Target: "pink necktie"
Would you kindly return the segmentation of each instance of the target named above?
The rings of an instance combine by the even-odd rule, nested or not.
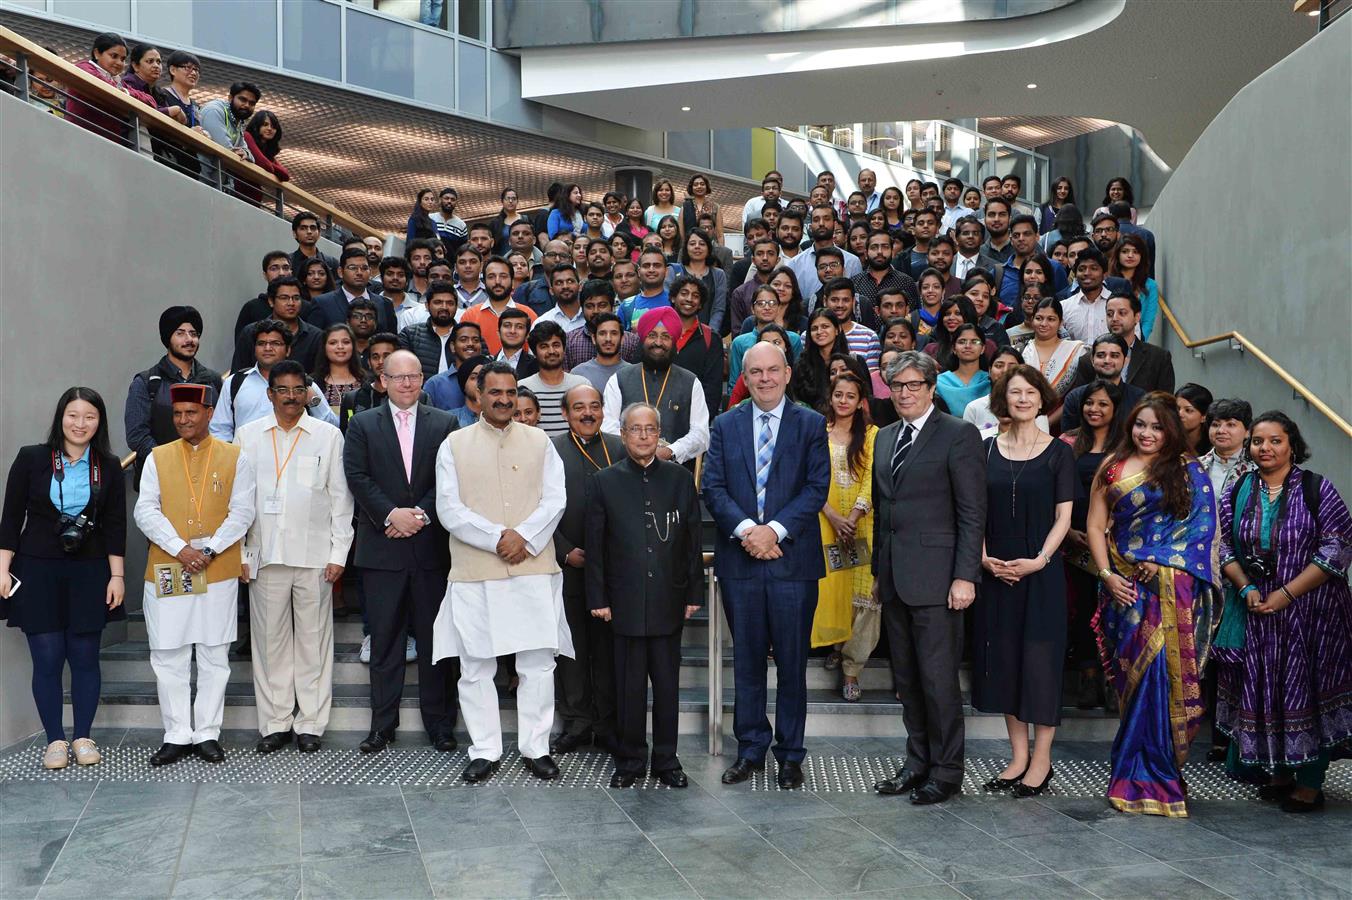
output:
[[[407,479],[411,482],[411,472],[413,453],[413,436],[409,421],[412,414],[409,410],[398,410],[396,414],[398,421],[397,433]]]

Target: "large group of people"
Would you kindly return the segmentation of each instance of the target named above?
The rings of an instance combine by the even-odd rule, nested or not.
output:
[[[1018,175],[883,187],[866,168],[848,195],[823,171],[807,198],[786,198],[778,171],[743,206],[713,200],[707,176],[689,178],[684,197],[660,176],[646,199],[610,192],[590,202],[577,184],[552,184],[549,208],[524,214],[511,187],[492,221],[465,223],[454,187],[418,191],[400,256],[358,237],[325,256],[313,213],[292,218],[295,246],[263,257],[264,290],[239,309],[228,373],[199,363],[204,317],[191,305],[167,308],[157,323],[166,356],[130,379],[126,439],[136,453],[134,521],[151,545],[141,592],[165,732],[154,766],[192,754],[217,762],[230,650],[244,600],[262,753],[320,748],[331,705],[334,607],[361,608],[372,721],[362,752],[378,752],[397,739],[405,663],[417,660],[421,722],[433,747],[451,752],[460,716],[471,740],[466,782],[490,779],[504,755],[495,675],[509,659],[523,765],[542,780],[559,777],[555,756],[594,744],[614,754],[616,787],[650,774],[674,788],[688,783],[675,752],[682,625],[704,602],[700,499],[714,522],[714,569],[734,643],[736,760],[722,781],[741,783],[775,757],[780,788],[803,784],[809,656],[823,654],[846,702],[861,700],[860,672],[884,638],[907,735],[904,765],[875,790],[930,805],[958,793],[965,773],[961,666],[970,659],[972,706],[1006,719],[1010,762],[983,789],[1035,797],[1055,778],[1051,751],[1064,706],[1107,707],[1121,715],[1107,796],[1120,811],[1186,816],[1185,762],[1201,721],[1213,723],[1213,754],[1291,813],[1319,809],[1328,762],[1352,742],[1352,520],[1334,484],[1302,466],[1311,453],[1295,420],[1175,379],[1169,352],[1147,342],[1159,314],[1153,235],[1138,223],[1130,183],[1114,177],[1086,226],[1069,179],[1057,179],[1048,203],[1030,208]],[[126,599],[124,490],[100,394],[78,386],[61,395],[46,442],[23,448],[10,470],[0,531],[0,603],[28,638],[49,769],[99,761],[89,733],[99,693],[98,634]],[[174,53],[170,87],[144,98],[237,136],[242,155],[281,135],[275,118],[250,141],[245,123],[261,93],[246,85],[199,112],[184,111]],[[102,35],[85,67],[117,81],[128,49]],[[155,88],[155,67],[134,47],[127,91]],[[74,742],[62,723],[61,677],[70,665]],[[774,727],[766,714],[769,656],[777,672]],[[723,246],[724,226],[746,236],[740,260]]]

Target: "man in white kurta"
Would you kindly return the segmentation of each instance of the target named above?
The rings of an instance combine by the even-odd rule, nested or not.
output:
[[[516,398],[516,375],[510,364],[494,362],[478,374],[483,413],[479,422],[451,433],[437,456],[437,513],[450,533],[451,567],[447,592],[434,626],[433,659],[460,658],[459,700],[472,745],[463,778],[471,783],[486,780],[497,768],[502,754],[501,724],[494,678],[498,656],[515,654],[519,686],[517,691],[518,745],[527,769],[545,780],[557,777],[560,771],[548,754],[554,715],[555,654],[574,656],[562,600],[562,575],[554,554],[552,537],[566,506],[563,463],[544,431],[512,421]]]
[[[229,675],[228,649],[236,634],[236,615],[241,542],[254,516],[254,473],[241,449],[210,437],[208,429],[215,393],[209,385],[182,384],[170,387],[174,424],[180,440],[156,448],[146,462],[133,519],[151,544],[144,585],[143,608],[165,731],[164,744],[151,758],[152,765],[165,765],[193,752],[210,763],[225,759],[218,742]],[[192,699],[190,679],[194,650],[197,662],[196,699]]]
[[[235,438],[255,471],[257,513],[244,541],[243,576],[251,584],[250,621],[252,667],[259,731],[258,753],[274,752],[289,743],[294,730],[300,752],[319,751],[331,710],[334,649],[332,602],[333,584],[341,578],[353,538],[353,501],[343,469],[343,438],[338,428],[304,413],[308,387],[301,363],[286,359],[270,371],[268,393],[274,412],[238,428]]]

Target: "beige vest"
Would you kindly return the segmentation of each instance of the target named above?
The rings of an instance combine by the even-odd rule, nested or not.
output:
[[[514,529],[537,508],[542,498],[543,462],[549,446],[548,436],[540,429],[513,423],[501,431],[481,420],[470,427],[455,430],[449,435],[461,500],[467,507],[492,522]],[[519,565],[508,565],[495,554],[463,543],[452,534],[449,541],[452,564],[449,574],[450,582],[480,582],[522,575],[550,574],[561,571],[555,557],[552,538],[537,557],[529,557]]]
[[[181,439],[152,450],[159,479],[161,511],[174,526],[179,537],[185,541],[212,535],[227,518],[240,447],[209,436],[194,453]],[[241,571],[240,542],[236,542],[213,559],[205,570],[207,584],[238,579]],[[154,565],[176,562],[163,549],[151,542],[144,577],[146,581],[154,581]],[[201,502],[200,518],[193,500],[194,496]]]

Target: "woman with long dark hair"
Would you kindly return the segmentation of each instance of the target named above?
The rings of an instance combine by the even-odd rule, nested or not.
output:
[[[585,222],[582,213],[585,204],[582,189],[576,183],[566,185],[559,191],[550,210],[546,225],[547,237],[552,240],[566,233],[581,234],[585,228]]]
[[[1178,413],[1183,425],[1186,444],[1189,452],[1199,457],[1210,451],[1211,446],[1206,425],[1206,417],[1213,400],[1213,394],[1204,386],[1194,383],[1187,383],[1178,388],[1175,393]]]
[[[1021,354],[1035,337],[1033,321],[1038,306],[1044,299],[1051,299],[1055,296],[1051,285],[1037,282],[1030,282],[1020,288],[1020,305],[1006,316],[1005,322],[1006,334],[1012,347]]]
[[[659,226],[663,219],[670,217],[677,219],[677,230],[679,235],[679,217],[680,211],[676,204],[674,188],[670,180],[664,178],[655,182],[651,193],[652,204],[644,211],[643,219],[646,225],[653,230],[659,230]]]
[[[1200,676],[1209,655],[1217,609],[1214,598],[1218,575],[1214,568],[1217,515],[1210,479],[1188,451],[1174,398],[1157,391],[1144,397],[1128,415],[1126,429],[1095,476],[1085,531],[1101,585],[1097,624],[1101,653],[1120,711],[1120,725],[1111,756],[1112,769],[1107,798],[1117,810],[1174,817],[1186,817],[1186,785],[1181,770],[1204,713]]]
[[[1004,327],[997,319],[995,315],[999,306],[994,287],[985,270],[977,269],[967,276],[962,283],[962,293],[971,303],[977,318],[977,325],[984,337],[990,340],[997,348],[1009,346],[1010,339]]]
[[[346,323],[336,323],[325,328],[321,339],[320,350],[312,375],[316,385],[336,414],[340,407],[343,394],[356,389],[365,383],[368,375],[357,352],[355,335]]]
[[[680,262],[686,274],[699,279],[704,285],[711,302],[699,313],[701,322],[708,325],[717,333],[722,333],[727,312],[728,274],[722,270],[713,254],[713,242],[708,232],[698,226],[686,230],[685,236],[681,243]]]
[[[1137,218],[1137,212],[1134,201],[1134,194],[1131,184],[1125,177],[1115,177],[1109,180],[1105,188],[1105,193],[1100,207],[1096,209],[1090,217],[1091,221],[1097,215],[1108,212],[1108,207],[1114,202],[1125,202],[1131,209],[1130,222],[1135,225]]]
[[[1147,275],[1149,268],[1149,250],[1143,238],[1137,234],[1126,234],[1120,238],[1109,259],[1109,274],[1127,280],[1141,305],[1140,338],[1148,340],[1158,317],[1160,298],[1157,281]]]
[[[820,306],[809,315],[806,333],[806,344],[792,372],[791,382],[797,399],[815,409],[825,409],[828,398],[830,358],[836,354],[848,354],[849,348],[839,321],[826,307]]]
[[[921,303],[910,316],[919,336],[931,336],[939,326],[940,309],[944,303],[947,280],[944,273],[931,267],[925,269],[916,281]]]
[[[961,418],[971,400],[990,395],[991,390],[991,380],[987,372],[989,366],[983,353],[986,338],[977,325],[964,322],[958,326],[952,335],[952,350],[947,370],[938,375],[936,392],[946,405],[950,414]]]
[[[665,256],[668,264],[679,264],[682,250],[679,224],[675,215],[668,215],[661,218],[656,225],[655,232],[660,239],[660,248]]]
[[[653,230],[645,222],[645,209],[641,201],[637,198],[632,198],[624,205],[624,220],[615,230],[625,232],[632,236],[634,249],[636,252],[643,238]]]
[[[406,242],[410,243],[418,239],[437,240],[436,224],[430,217],[431,213],[438,211],[439,204],[436,192],[430,188],[425,188],[418,191],[413,207],[408,219],[406,229]]]
[[[253,162],[271,174],[280,181],[290,181],[289,171],[275,159],[281,151],[282,128],[276,115],[268,110],[257,110],[250,119],[244,130],[244,141],[253,157]],[[265,201],[263,189],[236,177],[237,190],[242,198],[270,207],[274,204],[271,198]]]
[[[1039,221],[1038,228],[1040,233],[1045,234],[1053,228],[1057,213],[1068,204],[1072,205],[1076,203],[1072,184],[1069,178],[1062,176],[1054,180],[1051,186],[1051,198],[1039,207]]]
[[[713,237],[721,243],[723,238],[719,205],[711,197],[711,183],[707,175],[696,172],[688,181],[686,198],[682,204],[680,222],[682,233],[687,234],[697,227],[700,216],[711,216],[715,224],[712,233]]]
[[[937,319],[937,326],[929,335],[930,340],[921,350],[935,358],[941,371],[948,369],[952,362],[954,345],[959,327],[964,324],[968,324],[979,327],[977,323],[977,314],[971,302],[966,296],[960,294],[946,299],[941,303]],[[983,336],[983,355],[987,362],[993,358],[998,349],[994,342]]]
[[[517,221],[529,221],[529,217],[518,211],[518,192],[513,188],[503,188],[500,194],[500,211],[490,222],[490,226],[493,230],[494,242],[494,253],[500,254],[508,248],[508,238],[511,227]]]
[[[1073,383],[1079,358],[1085,351],[1085,345],[1081,341],[1060,337],[1060,330],[1064,317],[1060,302],[1054,298],[1045,298],[1037,304],[1033,317],[1033,339],[1026,344],[1023,353],[1024,361],[1040,370],[1060,396],[1064,397]],[[1047,414],[1053,426],[1058,428],[1062,409],[1059,404],[1056,409]]]
[[[336,289],[331,270],[323,258],[317,256],[309,259],[302,267],[302,271],[296,274],[300,281],[302,296],[307,303],[322,295]]]
[[[789,330],[785,314],[789,301],[782,297],[773,285],[765,284],[757,287],[753,293],[751,304],[752,309],[751,324],[742,326],[743,330],[730,342],[728,386],[735,386],[742,369],[741,361],[746,351],[761,339],[764,327],[772,324],[785,329],[790,344],[795,354],[801,350],[802,343],[798,333]]]
[[[79,765],[97,764],[102,758],[90,735],[101,688],[99,653],[102,631],[109,620],[124,618],[126,521],[125,482],[118,458],[111,452],[106,407],[99,393],[87,387],[72,387],[63,393],[57,403],[45,443],[21,447],[9,471],[0,523],[0,616],[25,633],[32,660],[32,691],[48,744],[42,760],[45,769],[65,768],[73,755]],[[68,664],[71,672],[70,689],[74,723],[73,743],[67,743],[63,719],[63,673]]]
[[[77,61],[74,65],[81,70],[154,109],[159,109],[156,99],[144,91],[126,86],[123,81],[128,55],[127,43],[117,33],[100,33],[94,38],[89,58]],[[79,126],[130,147],[128,127],[122,116],[103,109],[97,102],[83,99],[72,90],[65,103],[66,118]]]

